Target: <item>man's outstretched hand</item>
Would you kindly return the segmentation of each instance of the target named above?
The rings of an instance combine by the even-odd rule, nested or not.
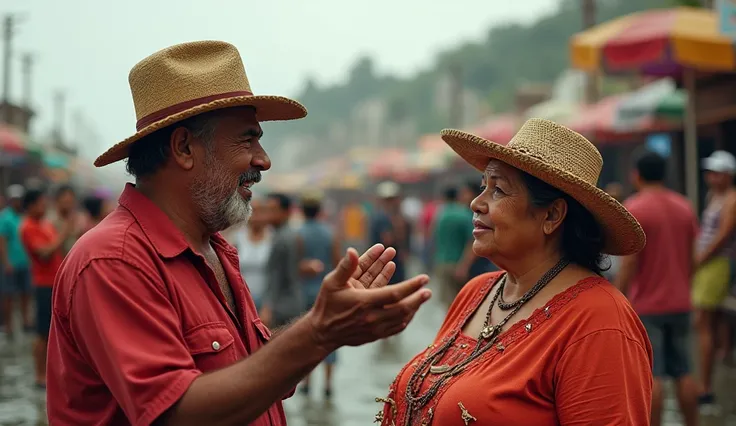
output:
[[[392,277],[396,267],[392,260],[397,253],[393,247],[386,248],[381,244],[376,244],[365,251],[358,261],[358,265],[348,282],[353,288],[360,289],[378,288],[386,286]]]
[[[315,304],[307,315],[316,344],[330,352],[342,346],[357,346],[394,335],[404,330],[422,304],[431,297],[431,292],[423,287],[430,281],[427,275],[419,275],[397,284],[389,286],[385,286],[395,267],[390,260],[395,254],[394,250],[373,246],[360,260],[355,249],[349,249],[336,268],[325,277]],[[361,260],[364,264],[359,271]]]

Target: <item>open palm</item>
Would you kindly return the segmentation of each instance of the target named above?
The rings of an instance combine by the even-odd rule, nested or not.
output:
[[[391,247],[387,248],[380,244],[376,244],[367,250],[360,256],[357,268],[348,281],[349,285],[356,289],[365,289],[378,288],[386,286],[393,275],[396,267],[393,261],[392,261],[396,254],[395,249]]]

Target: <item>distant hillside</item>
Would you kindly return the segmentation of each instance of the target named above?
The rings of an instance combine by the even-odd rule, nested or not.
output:
[[[562,0],[557,11],[528,25],[510,23],[491,28],[485,40],[478,42],[467,42],[447,51],[438,53],[434,67],[407,79],[376,75],[371,58],[365,57],[354,65],[345,84],[319,87],[309,80],[305,82],[303,90],[296,97],[306,105],[309,111],[308,119],[278,125],[268,129],[268,140],[278,140],[294,134],[311,136],[317,140],[327,133],[330,124],[347,118],[353,106],[375,95],[384,96],[389,102],[390,116],[398,120],[410,117],[415,121],[420,132],[433,132],[448,124],[433,111],[434,87],[439,76],[446,74],[453,64],[461,64],[464,85],[483,97],[494,111],[502,111],[510,106],[515,88],[520,84],[536,82],[552,82],[568,65],[568,45],[570,36],[582,29],[580,0]],[[597,21],[601,22],[633,12],[654,8],[671,7],[675,0],[597,0]],[[311,154],[320,156],[320,147],[315,147]]]

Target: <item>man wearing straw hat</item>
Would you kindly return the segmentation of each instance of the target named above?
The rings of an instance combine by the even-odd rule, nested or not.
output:
[[[56,278],[49,345],[47,409],[51,425],[285,425],[281,400],[289,395],[298,382],[330,353],[343,345],[359,345],[401,332],[430,293],[422,288],[428,277],[418,276],[390,288],[383,288],[392,274],[394,250],[376,246],[359,258],[352,248],[325,278],[314,308],[273,337],[258,317],[253,301],[238,271],[238,254],[218,232],[249,218],[251,186],[261,180],[261,172],[271,167],[261,142],[261,121],[301,119],[307,112],[299,103],[282,97],[252,95],[237,48],[227,43],[207,41],[176,45],[153,54],[132,68],[129,79],[137,116],[137,133],[103,153],[94,163],[99,167],[127,158],[127,166],[136,183],[127,185],[120,198],[119,207],[75,244]]]

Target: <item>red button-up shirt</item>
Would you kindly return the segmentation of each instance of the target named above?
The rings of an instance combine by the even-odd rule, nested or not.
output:
[[[233,312],[228,308],[214,274],[201,255],[195,253],[180,232],[163,212],[128,183],[120,199],[120,206],[96,227],[83,235],[66,258],[56,278],[53,300],[53,318],[49,338],[47,384],[47,410],[51,426],[114,425],[149,425],[181,398],[192,382],[201,374],[228,366],[248,356],[266,343],[271,333],[260,320],[250,294],[239,273],[238,253],[220,235],[213,236],[212,243],[231,285],[238,312]],[[283,406],[278,402],[251,425],[278,426],[286,424]]]

